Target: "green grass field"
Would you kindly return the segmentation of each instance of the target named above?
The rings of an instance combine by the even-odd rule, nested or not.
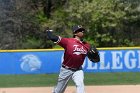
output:
[[[54,86],[56,83],[58,74],[35,74],[31,75],[0,75],[0,87],[29,87],[46,86]],[[85,73],[85,85],[127,85],[125,84],[129,85],[133,85],[140,84],[140,73],[138,72],[132,73],[132,72],[130,73]],[[73,85],[73,82],[71,81],[70,80],[69,85]]]

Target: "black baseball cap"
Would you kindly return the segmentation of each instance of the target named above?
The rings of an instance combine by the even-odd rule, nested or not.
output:
[[[80,25],[76,25],[78,26],[73,26],[72,30],[74,34],[76,31],[85,31],[85,29]]]

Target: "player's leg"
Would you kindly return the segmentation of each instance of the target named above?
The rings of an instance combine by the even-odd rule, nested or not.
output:
[[[73,74],[72,78],[76,86],[76,90],[77,92],[75,93],[85,93],[84,84],[84,75],[83,70],[79,70],[77,71]]]
[[[56,87],[54,89],[53,93],[64,93],[65,89],[66,89],[68,81],[71,79],[73,72],[62,67],[60,71],[59,78],[58,76],[58,81]]]

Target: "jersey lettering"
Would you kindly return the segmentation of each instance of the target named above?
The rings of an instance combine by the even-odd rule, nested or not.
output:
[[[74,49],[73,52],[75,53],[72,53],[78,55],[82,54],[86,54],[88,52],[82,47],[84,46],[80,47],[78,46],[80,45],[73,45]]]

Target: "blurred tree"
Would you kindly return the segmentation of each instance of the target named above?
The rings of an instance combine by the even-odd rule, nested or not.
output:
[[[0,20],[1,20],[0,23],[1,24],[0,29],[0,37],[1,41],[0,45],[0,49],[17,49],[34,48],[45,48],[52,47],[52,45],[51,43],[47,44],[46,42],[51,42],[47,40],[46,36],[44,36],[43,32],[40,31],[40,25],[37,18],[36,18],[35,14],[37,13],[38,9],[36,10],[34,6],[33,8],[33,4],[32,1],[26,0],[4,0],[0,2],[1,5],[0,10],[3,10],[1,11]]]
[[[69,3],[70,5],[68,9],[67,10],[70,15],[69,14],[70,19],[76,23],[84,25],[88,28],[89,28],[88,31],[86,38],[86,39],[90,41],[90,43],[95,44],[98,46],[102,47],[115,46],[134,46],[134,44],[131,36],[135,35],[132,33],[131,32],[130,28],[134,27],[129,25],[124,24],[125,19],[129,19],[129,24],[132,20],[136,20],[140,18],[139,15],[138,11],[135,11],[138,13],[136,14],[129,15],[131,14],[127,12],[127,10],[132,11],[130,12],[134,11],[132,7],[134,5],[129,3],[124,3],[118,0],[92,0],[86,1],[82,0],[76,1],[74,0]],[[123,27],[127,26],[128,28],[126,29]]]
[[[72,34],[71,29],[73,25],[75,25],[79,24],[84,26],[87,30],[86,36],[85,39],[89,41],[92,44],[94,44],[99,47],[103,47],[126,46],[131,46],[140,45],[140,35],[139,37],[140,31],[140,1],[138,0],[69,0],[71,1],[65,0],[0,0],[0,25],[1,23],[0,30],[0,49],[14,49],[37,48],[51,48],[55,45],[54,44],[48,40],[46,36],[43,32],[47,26],[54,30],[56,34],[66,37],[72,37]]]
[[[46,19],[43,12],[39,13],[38,18],[41,19],[40,21],[43,26],[48,26],[55,30],[57,34],[61,34],[61,36],[70,37],[73,35],[70,32],[72,26],[76,24],[80,24],[86,27],[87,29],[87,31],[86,40],[90,41],[91,44],[94,44],[99,47],[103,47],[120,46],[130,46],[139,45],[139,43],[135,42],[134,38],[138,40],[138,35],[134,33],[138,33],[139,31],[132,33],[134,31],[136,24],[133,24],[132,26],[132,21],[135,23],[140,23],[136,20],[139,20],[139,12],[133,7],[135,3],[125,2],[121,0],[81,0],[75,1],[77,0],[65,1],[66,2],[60,4],[61,0],[60,0],[59,4],[63,6],[57,6],[54,2],[50,3],[53,5],[50,7],[54,7],[56,8],[51,8],[51,17]],[[137,30],[140,28],[137,26],[138,27]],[[42,16],[40,15],[41,13],[42,15]],[[42,20],[45,19],[45,21]],[[130,25],[127,24],[129,23]],[[129,9],[129,13],[128,11]],[[134,12],[135,10],[135,14]],[[131,27],[131,31],[130,29]]]

